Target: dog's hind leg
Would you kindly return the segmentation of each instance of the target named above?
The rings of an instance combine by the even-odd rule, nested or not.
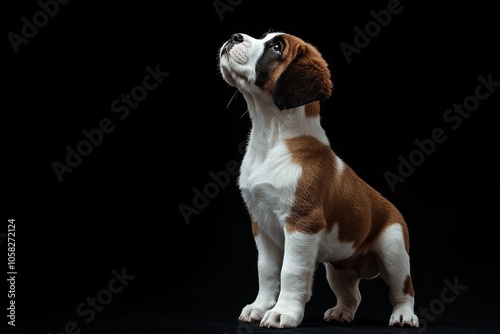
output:
[[[406,231],[401,224],[394,223],[388,226],[379,238],[376,251],[378,254],[377,258],[381,275],[389,287],[389,297],[393,307],[393,312],[389,321],[390,326],[398,325],[400,326],[419,327],[419,322],[417,317],[414,313],[414,292],[410,272],[410,264],[407,244],[405,247],[405,235]]]
[[[336,263],[325,262],[326,275],[329,284],[337,299],[336,306],[327,310],[324,315],[324,320],[329,321],[333,320],[343,322],[350,322],[353,320],[358,307],[361,301],[361,295],[359,289],[359,283],[361,279],[371,279],[379,275],[378,267],[375,256],[372,252],[366,254],[335,262]]]
[[[353,320],[358,307],[361,301],[361,295],[359,289],[359,284],[360,278],[353,275],[346,275],[335,269],[332,263],[324,262],[327,280],[337,300],[337,305],[329,309],[324,314],[324,320],[329,321],[333,320],[341,322],[350,322]]]
[[[326,271],[326,278],[330,287],[337,298],[337,305],[325,311],[324,320],[328,321],[333,320],[343,322],[350,322],[353,320],[361,300],[361,294],[359,291],[359,281],[362,279],[370,279],[379,275],[378,265],[374,254],[370,252],[366,254],[353,257],[333,263],[327,262],[324,263]]]

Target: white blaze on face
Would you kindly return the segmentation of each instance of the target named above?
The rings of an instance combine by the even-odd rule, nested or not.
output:
[[[256,76],[256,66],[258,61],[264,52],[266,42],[281,33],[270,33],[261,39],[257,39],[245,34],[239,34],[243,37],[243,41],[234,43],[229,40],[220,48],[219,56],[220,60],[220,68],[223,78],[231,85],[242,89],[247,88],[249,84],[255,84]]]

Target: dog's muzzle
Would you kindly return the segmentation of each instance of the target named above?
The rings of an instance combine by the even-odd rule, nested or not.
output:
[[[230,51],[235,45],[240,43],[244,41],[244,37],[240,33],[236,33],[231,36],[231,37],[224,45],[222,54],[227,53],[225,52],[229,53]]]
[[[234,47],[244,42],[244,36],[239,33],[234,33],[231,37],[224,45],[222,49],[221,56],[227,53],[230,59],[231,60],[239,64],[244,64],[248,61],[248,57],[244,46],[240,47]]]

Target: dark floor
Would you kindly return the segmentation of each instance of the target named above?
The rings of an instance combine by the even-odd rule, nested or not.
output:
[[[168,333],[244,334],[257,333],[317,333],[394,333],[465,334],[488,334],[499,333],[500,327],[491,323],[476,323],[471,319],[464,321],[450,317],[438,322],[432,322],[418,328],[409,328],[389,327],[385,321],[357,319],[352,323],[325,323],[321,317],[312,316],[306,316],[299,328],[287,329],[274,329],[262,328],[256,323],[245,323],[235,320],[234,314],[213,313],[206,311],[193,311],[192,314],[183,313],[155,314],[125,314],[113,316],[103,315],[90,324],[74,327],[74,330],[82,329],[82,333],[130,334],[135,333],[155,334]],[[31,320],[24,326],[19,326],[18,330],[11,333],[46,333],[53,329],[54,334],[59,330],[63,330],[62,323],[56,324],[48,331],[41,331],[41,328],[48,328],[50,324],[44,323],[43,325],[37,324],[38,320]],[[447,325],[446,320],[451,320]]]
[[[29,314],[19,311],[17,333],[59,333],[67,328],[84,333],[99,333],[114,334],[143,333],[147,334],[172,333],[242,334],[255,333],[399,333],[423,333],[484,334],[499,333],[500,325],[498,318],[499,306],[497,294],[489,296],[476,291],[471,286],[461,292],[453,302],[445,303],[441,298],[441,292],[436,294],[434,287],[428,285],[429,292],[423,291],[417,299],[415,310],[420,320],[420,328],[409,328],[389,327],[388,322],[391,310],[387,297],[387,290],[382,280],[363,281],[360,286],[363,299],[353,323],[336,323],[323,321],[322,316],[323,312],[334,305],[334,298],[324,279],[318,275],[316,281],[312,298],[306,306],[304,320],[298,328],[290,329],[272,329],[262,328],[256,323],[244,323],[237,320],[241,308],[252,299],[255,285],[247,281],[248,290],[238,289],[239,283],[227,281],[217,283],[207,280],[207,286],[188,287],[193,281],[186,278],[186,282],[167,288],[159,281],[144,282],[136,277],[121,293],[116,295],[98,311],[90,314],[90,307],[77,309],[82,302],[87,303],[88,299],[83,297],[72,303],[57,295],[53,296],[66,306],[57,306],[56,302],[46,300],[51,293],[39,294],[39,314],[35,313],[36,305],[31,305]],[[77,290],[71,291],[67,289],[68,293],[92,298],[103,290],[92,289],[93,293],[83,294]],[[453,299],[448,290],[446,296],[448,301]],[[319,266],[317,274],[324,274]],[[44,309],[44,299],[49,307]],[[23,303],[26,299],[20,298],[19,303]]]

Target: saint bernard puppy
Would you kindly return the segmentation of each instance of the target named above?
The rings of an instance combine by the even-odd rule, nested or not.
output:
[[[220,47],[218,57],[220,73],[227,84],[236,88],[244,97],[252,123],[238,181],[238,185],[249,214],[258,254],[257,264],[259,289],[255,300],[242,309],[238,320],[248,322],[260,322],[261,327],[290,328],[299,326],[303,320],[305,305],[311,297],[313,277],[317,263],[324,263],[328,282],[336,298],[336,305],[323,313],[326,321],[352,322],[361,300],[359,285],[360,279],[370,279],[380,275],[389,287],[389,299],[393,307],[388,326],[419,327],[419,321],[414,312],[414,292],[410,271],[408,228],[402,215],[394,205],[359,177],[331,148],[326,134],[320,123],[320,101],[330,98],[333,88],[328,65],[320,53],[314,46],[295,36],[280,32],[271,32],[258,39],[242,33],[235,33]]]

